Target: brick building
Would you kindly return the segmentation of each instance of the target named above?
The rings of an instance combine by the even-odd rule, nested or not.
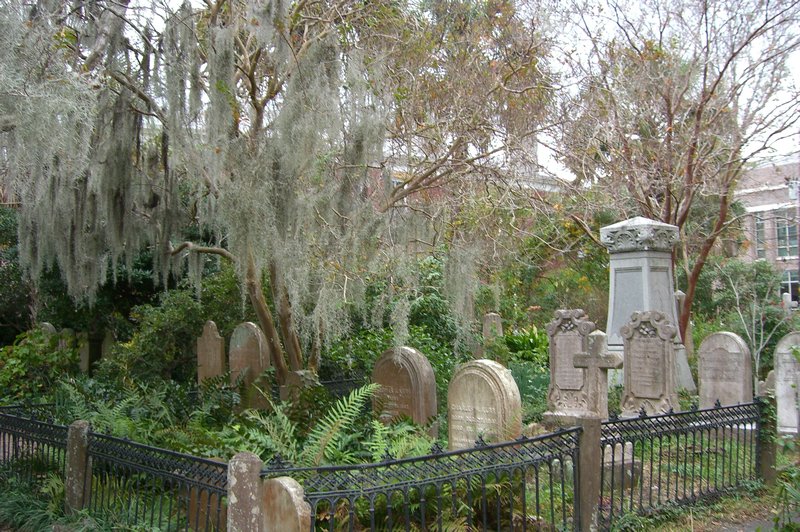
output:
[[[735,194],[736,200],[744,206],[748,215],[745,226],[749,245],[743,248],[744,259],[752,260],[763,259],[771,262],[782,276],[781,293],[790,293],[795,304],[799,302],[798,289],[800,281],[800,257],[798,249],[798,225],[800,221],[800,198],[798,198],[798,185],[800,181],[800,160],[791,160],[755,168],[747,172],[740,181]]]

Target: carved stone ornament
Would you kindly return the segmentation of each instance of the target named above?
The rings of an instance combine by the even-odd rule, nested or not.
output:
[[[664,340],[672,340],[677,334],[677,329],[668,319],[664,313],[657,311],[645,311],[643,312],[634,312],[631,317],[631,321],[620,328],[620,335],[625,339],[630,339],[637,333],[639,337],[652,338],[660,338]]]
[[[546,329],[548,336],[552,336],[559,332],[567,332],[577,328],[579,333],[584,336],[589,334],[596,329],[596,325],[592,322],[588,320],[588,317],[583,309],[563,309],[556,310],[554,319],[546,325]]]
[[[671,252],[674,246],[679,240],[678,230],[676,226],[641,217],[635,217],[600,229],[601,241],[611,253],[638,251],[656,251]]]

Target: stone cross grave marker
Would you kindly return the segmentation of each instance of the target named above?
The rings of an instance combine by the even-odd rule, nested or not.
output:
[[[800,332],[795,332],[790,333],[780,340],[776,347],[775,354],[775,394],[777,405],[777,427],[779,433],[797,435],[800,424],[800,410],[797,405],[800,398],[800,364],[792,351],[796,348],[800,348]]]
[[[594,331],[588,336],[589,352],[576,354],[573,358],[573,363],[576,368],[584,368],[585,389],[588,401],[587,409],[589,413],[601,419],[608,419],[608,370],[621,368],[623,363],[622,356],[618,353],[611,353],[606,350],[606,334],[601,331]]]
[[[658,311],[633,312],[630,321],[619,330],[624,340],[624,379],[621,406],[623,417],[637,417],[642,408],[650,415],[663,413],[678,406],[677,392],[675,378],[675,352],[674,339],[678,330],[667,318],[665,314]]]
[[[543,419],[546,425],[573,425],[577,417],[589,416],[589,403],[588,388],[584,368],[576,368],[573,362],[574,355],[588,353],[588,336],[595,328],[595,324],[587,319],[585,312],[581,308],[571,310],[556,310],[554,319],[546,325],[546,330],[549,338],[550,382],[548,393],[548,411],[544,414]]]
[[[472,448],[480,436],[488,443],[504,441],[518,437],[521,433],[521,401],[518,388],[510,371],[495,361],[481,359],[468,362],[459,367],[452,378],[448,391],[448,435],[449,449],[454,450]]]
[[[198,384],[202,383],[205,379],[218,376],[225,372],[225,346],[224,339],[220,336],[216,325],[214,321],[209,320],[204,325],[202,334],[197,340],[197,380]]]
[[[234,383],[244,373],[243,381],[245,386],[245,391],[242,401],[242,407],[263,408],[268,407],[268,401],[256,388],[256,380],[262,373],[270,367],[270,360],[267,348],[267,340],[260,328],[255,323],[246,322],[237,326],[233,332],[230,343],[230,364],[231,382]],[[267,388],[262,391],[268,395],[271,391]]]
[[[388,423],[400,416],[407,416],[420,425],[424,425],[437,415],[436,385],[433,368],[427,358],[421,352],[409,347],[403,346],[386,350],[375,364],[372,374],[372,382],[382,385],[373,400],[374,408],[382,422]]]
[[[712,408],[718,399],[722,406],[727,406],[752,402],[753,398],[753,383],[751,358],[749,348],[739,335],[728,332],[718,332],[705,337],[698,350],[699,404],[700,408]]]

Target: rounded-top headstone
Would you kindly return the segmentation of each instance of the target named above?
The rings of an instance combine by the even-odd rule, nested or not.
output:
[[[752,366],[749,348],[742,338],[732,332],[718,332],[705,337],[698,350],[699,402],[700,408],[712,408],[718,399],[722,406],[726,406],[752,402],[753,396],[753,389]]]
[[[216,325],[214,321],[209,320],[204,324],[202,335],[197,338],[197,378],[198,384],[203,382],[206,378],[212,378],[225,373],[225,361],[224,340],[219,333]]]
[[[267,346],[267,340],[263,332],[255,323],[246,322],[237,326],[233,331],[230,343],[230,363],[231,383],[235,382],[244,373],[243,379],[249,396],[246,406],[257,407],[267,407],[267,401],[253,387],[257,378],[271,366]]]
[[[448,434],[449,448],[453,450],[471,448],[479,437],[490,443],[513,439],[521,434],[521,400],[517,385],[510,371],[495,361],[482,359],[469,362],[459,367],[452,379],[448,391]]]
[[[800,430],[800,409],[798,409],[798,400],[800,400],[800,361],[796,358],[794,350],[800,348],[800,332],[795,331],[782,338],[778,343],[775,350],[775,394],[777,406],[777,427],[779,433],[788,434],[798,434]]]
[[[374,403],[376,410],[380,409],[380,417],[383,422],[388,422],[400,416],[408,416],[416,423],[423,425],[437,415],[436,383],[433,369],[427,358],[417,350],[406,346],[387,349],[375,364],[372,374],[372,382],[380,384],[381,388],[376,394]]]

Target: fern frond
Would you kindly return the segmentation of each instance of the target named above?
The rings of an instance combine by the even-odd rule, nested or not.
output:
[[[371,424],[372,430],[372,436],[364,445],[370,454],[372,461],[376,462],[380,461],[388,449],[389,441],[388,443],[390,428],[377,420],[372,420]]]
[[[302,466],[318,466],[336,450],[343,431],[352,425],[358,416],[365,404],[379,388],[379,384],[371,383],[354,390],[346,397],[339,399],[330,410],[311,432],[307,440],[299,461]]]

